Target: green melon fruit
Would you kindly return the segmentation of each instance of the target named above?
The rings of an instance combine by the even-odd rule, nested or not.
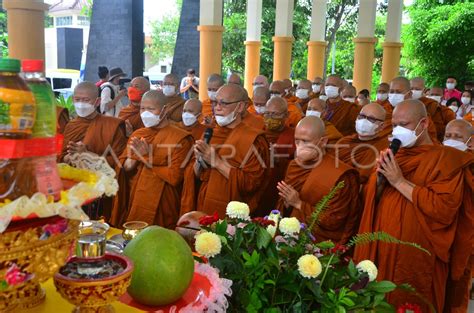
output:
[[[132,240],[128,244],[124,250],[124,254],[132,260],[134,264],[134,269],[131,284],[128,289],[128,292],[133,299],[139,303],[152,306],[167,305],[176,301],[181,298],[188,288],[192,280],[194,272],[194,262],[191,249],[186,242],[179,234],[174,231],[157,226],[150,226],[144,230]]]

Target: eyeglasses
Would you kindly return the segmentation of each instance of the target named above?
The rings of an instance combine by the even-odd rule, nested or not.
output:
[[[357,119],[366,119],[371,122],[373,123],[380,122],[384,122],[384,120],[379,119],[372,117],[362,114],[359,114]]]
[[[245,101],[244,100],[240,100],[228,102],[220,100],[221,101],[216,101],[215,100],[214,105],[226,106],[230,106],[229,105],[241,102]]]
[[[267,112],[263,113],[264,118],[283,118],[285,114],[285,112]]]

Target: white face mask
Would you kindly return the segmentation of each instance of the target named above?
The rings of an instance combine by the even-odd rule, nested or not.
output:
[[[307,99],[309,96],[309,91],[306,89],[297,89],[296,92],[296,97],[300,99]]]
[[[157,115],[152,113],[148,111],[145,111],[140,114],[142,122],[143,122],[144,126],[148,128],[151,127],[158,125],[160,121],[160,115]]]
[[[441,103],[441,105],[446,106],[447,102],[447,100],[442,100]]]
[[[412,90],[412,98],[415,99],[420,99],[422,96],[423,91],[421,90]]]
[[[376,130],[378,126],[378,125],[364,118],[365,119],[360,119],[356,120],[355,128],[357,133],[362,136],[372,136],[376,134]]]
[[[467,97],[463,97],[462,96],[461,101],[464,105],[466,105],[470,104],[471,100],[471,98]]]
[[[446,88],[449,90],[453,90],[455,87],[455,83],[446,83]]]
[[[456,113],[457,112],[459,108],[455,105],[450,105],[449,108],[450,109],[454,112]]]
[[[93,106],[92,104],[85,102],[75,102],[74,104],[75,110],[78,116],[81,117],[86,117],[92,114],[95,110],[94,104]]]
[[[271,94],[271,98],[277,97],[281,97],[281,95],[276,93],[275,94]]]
[[[403,101],[405,96],[404,94],[394,93],[389,93],[388,99],[389,99],[390,104],[394,107],[398,104]]]
[[[319,98],[320,99],[324,101],[327,101],[328,97],[325,95],[320,95]]]
[[[253,91],[254,91],[259,87],[263,87],[263,84],[256,84],[254,85],[253,86]]]
[[[325,86],[325,92],[326,96],[330,99],[337,98],[339,95],[339,88],[335,86]]]
[[[312,91],[315,93],[319,93],[321,89],[321,85],[319,84],[312,84]]]
[[[392,134],[393,138],[399,139],[401,142],[401,147],[403,147],[408,148],[413,146],[418,138],[422,133],[421,133],[417,137],[416,133],[416,129],[418,128],[420,121],[414,130],[412,130],[401,126],[397,126],[393,129]]]
[[[320,118],[321,116],[321,112],[313,110],[307,110],[306,112],[306,116],[315,116]]]
[[[343,98],[344,100],[350,102],[351,103],[355,103],[355,98],[350,97],[347,97]]]
[[[225,116],[221,116],[217,115],[215,117],[216,121],[219,126],[224,127],[232,123],[236,119],[236,115],[235,110],[233,112]]]
[[[266,107],[264,106],[259,106],[253,105],[255,110],[257,114],[261,115],[265,113],[266,111]]]
[[[208,89],[208,96],[211,101],[216,101],[216,99],[217,91],[209,91]]]
[[[470,138],[466,143],[452,139],[447,139],[443,141],[443,145],[457,149],[461,151],[465,151],[468,149],[467,142],[469,142]]]
[[[175,87],[176,86],[170,85],[165,85],[162,90],[164,95],[170,97],[168,96],[172,96],[176,94]]]
[[[183,112],[182,115],[182,120],[184,125],[186,126],[190,126],[196,123],[197,119],[197,116],[189,112]]]
[[[427,96],[427,98],[429,98],[436,101],[436,102],[440,103],[441,101],[441,96]]]
[[[388,94],[386,93],[377,93],[376,98],[377,96],[377,100],[382,101],[384,101],[388,99]]]

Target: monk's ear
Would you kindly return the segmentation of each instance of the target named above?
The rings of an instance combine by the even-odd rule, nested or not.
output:
[[[324,137],[321,137],[320,144],[321,142],[321,147],[325,147],[328,143],[328,139],[330,139],[326,136],[322,136]]]
[[[412,91],[411,90],[407,93],[406,93],[404,98],[405,100],[408,99],[412,99],[413,95]]]
[[[421,121],[420,119],[420,126],[423,128],[421,129],[425,129],[428,130],[430,121],[429,121],[428,117],[424,117]]]

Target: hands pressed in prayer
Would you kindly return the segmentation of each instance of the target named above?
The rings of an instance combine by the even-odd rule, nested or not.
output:
[[[67,149],[67,153],[70,154],[87,152],[87,148],[85,144],[84,143],[80,141],[78,142],[74,142],[70,141],[68,144]]]
[[[148,154],[149,145],[148,144],[144,138],[137,139],[139,138],[136,137],[132,137],[131,140],[130,147],[133,148],[134,153],[139,155],[140,156],[144,156]]]
[[[130,136],[133,132],[133,127],[130,121],[128,119],[126,120],[125,121],[126,133],[126,137],[130,137]]]
[[[402,172],[392,152],[389,148],[385,150],[380,152],[379,158],[377,160],[377,171],[385,176],[387,180],[391,185],[395,187],[401,183],[404,179]]]
[[[216,159],[218,157],[216,153],[214,148],[207,144],[202,140],[197,140],[195,143],[194,148],[194,152],[197,160],[201,159],[213,167],[215,167]]]
[[[289,185],[283,181],[282,181],[277,184],[277,188],[279,192],[279,196],[281,196],[284,200],[285,201],[285,205],[287,208],[291,206],[297,209],[301,209],[301,206],[302,202],[299,196],[299,193],[290,185]]]

